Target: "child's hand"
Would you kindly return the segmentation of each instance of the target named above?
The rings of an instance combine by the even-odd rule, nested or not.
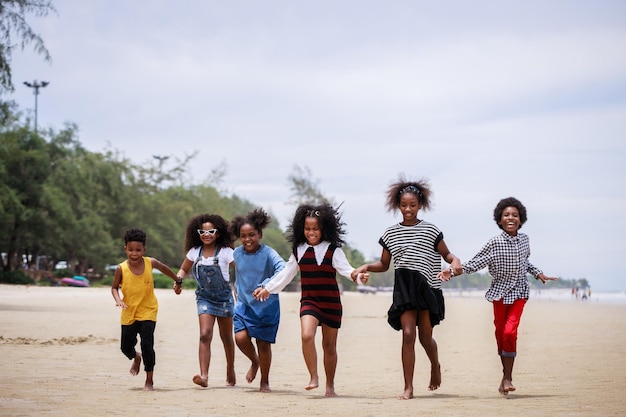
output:
[[[537,276],[537,279],[541,280],[544,285],[546,284],[546,281],[555,281],[559,278],[549,277],[542,273]]]
[[[127,307],[127,305],[122,301],[118,301],[120,302],[116,302],[116,307],[121,307],[119,308],[126,309]]]
[[[354,282],[358,284],[359,285],[364,285],[368,282],[369,276],[369,274],[368,273],[358,272],[360,273],[356,273],[354,279],[353,277]]]
[[[173,289],[176,294],[179,295],[182,291],[182,284],[175,282],[173,285]]]
[[[441,280],[444,281],[448,281],[452,277],[451,270],[452,269],[446,269],[442,271],[436,276]]]
[[[259,301],[263,302],[266,301],[270,294],[265,288],[261,287],[258,287],[253,293],[253,297]]]
[[[369,278],[369,274],[367,274],[367,265],[363,265],[353,270],[350,277],[353,281],[354,282],[358,284],[363,284],[368,281],[366,280]],[[358,281],[361,280],[361,282]]]

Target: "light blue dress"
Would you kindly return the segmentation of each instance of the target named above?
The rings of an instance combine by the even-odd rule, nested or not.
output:
[[[237,296],[234,312],[234,333],[247,329],[248,336],[271,343],[275,343],[280,317],[280,307],[278,294],[271,294],[267,300],[263,302],[254,299],[252,294],[259,285],[264,285],[268,282],[285,267],[285,262],[279,254],[272,248],[262,243],[255,253],[247,253],[241,245],[235,249],[233,254],[235,263],[235,284]]]

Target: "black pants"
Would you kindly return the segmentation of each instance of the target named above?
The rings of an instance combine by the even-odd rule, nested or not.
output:
[[[129,325],[122,325],[121,334],[121,350],[125,356],[134,361],[136,354],[137,335],[139,335],[141,340],[140,345],[145,372],[152,372],[154,368],[155,364],[154,337],[156,322],[147,320],[145,321],[136,321]]]

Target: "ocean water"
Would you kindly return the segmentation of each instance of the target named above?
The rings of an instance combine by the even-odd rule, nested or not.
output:
[[[582,290],[577,298],[570,289],[545,289],[537,290],[531,289],[530,298],[537,300],[548,300],[568,302],[587,302],[611,304],[626,304],[626,291],[606,292],[595,292],[592,290],[585,300],[582,296]],[[444,289],[444,293],[446,297],[484,297],[486,290],[469,290],[461,291],[457,289]]]

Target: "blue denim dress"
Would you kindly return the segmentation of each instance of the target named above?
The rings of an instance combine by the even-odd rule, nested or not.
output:
[[[217,248],[213,261],[213,265],[202,265],[202,249],[200,249],[198,256],[192,267],[192,274],[197,283],[196,296],[198,315],[205,314],[209,314],[222,317],[233,317],[234,299],[229,283],[224,280],[219,264],[219,248]]]

